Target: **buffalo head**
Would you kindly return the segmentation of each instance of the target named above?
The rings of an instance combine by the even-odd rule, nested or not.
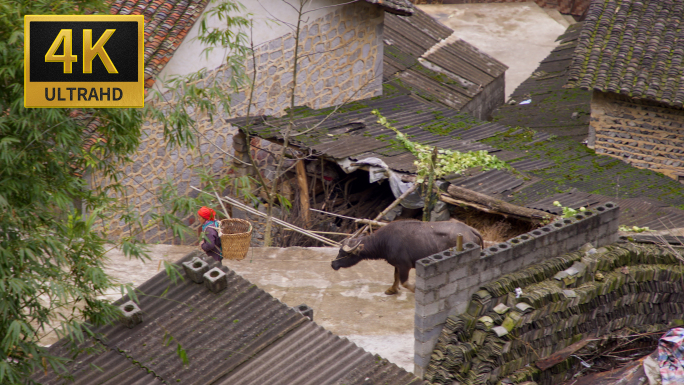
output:
[[[342,267],[343,268],[350,267],[358,263],[362,259],[360,255],[364,248],[364,244],[362,243],[362,239],[347,239],[343,241],[337,257],[332,261],[331,265],[334,270],[337,270]]]

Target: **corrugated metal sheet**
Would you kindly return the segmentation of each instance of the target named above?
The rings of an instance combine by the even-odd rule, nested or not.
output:
[[[509,172],[498,170],[489,170],[472,177],[468,177],[454,180],[451,183],[480,193],[489,195],[498,194],[511,190],[523,184],[523,179],[509,173]]]
[[[226,267],[220,267],[226,274],[229,286],[219,293],[211,293],[204,285],[192,283],[186,276],[184,281],[173,284],[163,271],[138,287],[139,306],[144,313],[144,322],[130,329],[119,324],[102,327],[95,330],[104,336],[102,342],[109,351],[96,356],[86,356],[71,364],[71,372],[79,377],[80,383],[128,384],[134,382],[121,379],[124,371],[143,383],[155,383],[155,376],[167,383],[208,384],[225,377],[245,364],[259,365],[252,360],[267,348],[272,352],[290,348],[279,341],[310,321]],[[298,371],[308,378],[316,378],[323,374],[327,381],[333,375],[340,379],[349,374],[354,368],[341,368],[332,374],[316,366],[300,367],[284,366],[285,373]],[[326,351],[331,358],[344,356],[354,362],[369,354],[359,348],[353,352],[340,345]],[[287,353],[294,363],[301,362],[298,357],[308,357],[310,351],[294,350]],[[176,351],[179,342],[187,353],[188,365],[183,364]],[[175,263],[179,264],[203,253],[196,250]],[[103,372],[83,369],[91,363],[97,363]],[[416,378],[409,374],[401,384],[413,383]],[[60,383],[53,375],[47,378],[46,383]],[[163,343],[170,335],[175,339],[169,344]],[[60,349],[58,343],[49,349],[56,352]],[[400,369],[392,364],[386,364],[395,372]],[[322,328],[317,327],[319,333],[326,333]],[[123,298],[116,303],[122,303],[128,298]],[[93,376],[99,380],[93,383]]]
[[[372,109],[377,109],[398,129],[414,141],[456,151],[474,151],[501,152],[499,150],[477,141],[507,130],[507,127],[494,123],[483,123],[469,116],[409,95],[401,95],[389,97],[382,97],[357,103],[350,106],[351,111],[341,112],[328,119],[315,130],[295,138],[291,144],[307,150],[312,149],[315,155],[338,159],[350,158],[359,160],[359,155],[380,157],[393,170],[405,172],[415,172],[414,157],[409,152],[390,141],[395,136],[393,132],[376,123],[377,118],[371,114]],[[262,138],[275,141],[283,140],[279,131],[273,127],[284,127],[287,123],[286,118],[268,119],[266,123],[257,124],[248,128],[252,133]],[[298,131],[303,131],[319,123],[332,108],[318,111],[302,108],[295,113],[295,126]],[[243,124],[244,118],[227,121]]]
[[[131,384],[140,385],[154,385],[163,383],[155,375],[135,364],[121,353],[105,347],[103,352],[90,355],[79,355],[76,360],[69,365],[70,373],[74,378],[73,382],[57,377],[51,369],[46,376],[41,369],[31,379],[46,385],[68,384],[79,385],[90,385],[94,384],[109,385]],[[69,351],[56,344],[50,348],[50,353],[59,356],[69,356]]]
[[[438,22],[416,7],[414,15],[410,17],[386,15],[384,34],[384,60],[387,66],[383,71],[384,80],[389,81],[396,87],[404,86],[410,88],[410,92],[459,110],[483,92],[484,88],[496,79],[501,77],[507,68],[503,63],[480,51],[475,47],[459,39],[447,43],[432,51],[433,47],[453,34],[452,30]],[[429,63],[417,61],[421,57]]]
[[[395,365],[391,365],[360,348],[348,340],[335,335],[312,322],[307,323],[274,344],[265,349],[242,367],[216,381],[215,385],[290,385],[363,384],[422,384],[421,380]]]
[[[540,170],[550,167],[554,166],[554,163],[547,160],[539,159],[528,159],[512,163],[511,164],[512,167],[519,171],[523,171]]]

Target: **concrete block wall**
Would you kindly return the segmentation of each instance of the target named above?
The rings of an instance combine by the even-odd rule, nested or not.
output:
[[[563,218],[545,226],[483,250],[473,243],[465,243],[464,251],[458,252],[453,248],[420,260],[416,264],[416,276],[414,333],[415,339],[414,354],[415,374],[421,378],[429,362],[434,346],[448,316],[465,312],[472,295],[484,284],[526,266],[576,250],[586,243],[590,243],[596,247],[612,244],[618,240],[619,206],[611,201],[570,218]]]

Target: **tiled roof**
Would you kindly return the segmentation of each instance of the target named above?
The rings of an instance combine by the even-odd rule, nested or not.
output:
[[[198,19],[209,0],[114,0],[111,4],[110,13],[124,15],[145,15],[145,51],[144,55],[145,71],[145,87],[149,88],[153,85],[156,77],[172,57],[176,49],[180,46],[188,32]]]
[[[580,361],[570,355],[588,358],[601,354],[602,350],[611,348],[620,335],[667,330],[670,321],[679,320],[684,309],[683,275],[684,270],[675,252],[663,247],[623,243],[592,250],[577,251],[526,267],[484,285],[472,297],[464,314],[449,317],[435,347],[424,377],[432,384],[481,384],[488,383],[521,384],[531,380],[541,385],[556,384],[571,378],[583,368]],[[562,349],[591,336],[597,336],[600,342],[584,344],[554,364],[539,363]],[[650,342],[652,351],[660,334],[653,333],[639,342]],[[621,355],[614,349],[610,354]],[[514,294],[521,289],[522,295]]]
[[[105,384],[109,385],[169,383],[192,384],[345,384],[388,383],[402,385],[419,385],[421,381],[401,368],[365,351],[349,341],[335,336],[265,292],[226,267],[221,267],[227,278],[227,288],[217,293],[210,292],[204,285],[193,283],[183,271],[184,281],[173,284],[163,271],[138,287],[139,305],[144,314],[143,322],[130,329],[120,324],[97,328],[96,332],[104,336],[97,341],[89,340],[80,346],[99,345],[105,348],[104,353],[93,355],[82,354],[66,365],[76,378],[76,384]],[[50,370],[47,375],[40,369],[32,378],[45,384],[59,384],[63,382]],[[51,353],[65,353],[63,346],[64,340],[60,340],[49,348]],[[188,364],[184,365],[176,351],[178,342],[187,353]],[[203,254],[196,250],[175,263],[180,264]],[[175,339],[169,344],[164,343],[166,335]],[[125,297],[115,303],[120,304],[129,299]]]
[[[528,127],[558,136],[568,136],[580,142],[586,139],[588,132],[590,113],[591,92],[576,88],[566,88],[569,68],[572,62],[572,56],[577,44],[579,35],[582,27],[582,22],[569,26],[565,33],[558,38],[560,45],[553,50],[548,57],[543,60],[533,74],[516,88],[508,102],[497,109],[494,113],[494,121],[506,125]]]
[[[417,9],[417,8],[412,5],[412,3],[407,0],[365,0],[366,2],[379,5],[387,12],[393,14],[409,16],[413,14]]]
[[[596,0],[590,5],[584,24],[569,76],[570,84],[583,88],[623,94],[635,98],[658,101],[680,109],[684,102],[684,31],[681,27],[684,19],[684,0],[645,0],[641,1],[621,0]]]
[[[412,17],[389,15],[385,16],[383,75],[385,81],[391,81],[393,85],[407,88],[426,99],[442,103],[459,110],[484,90],[482,89],[503,74],[508,67],[463,40],[457,39],[435,47],[439,43],[453,34],[452,30],[443,25],[417,7]]]

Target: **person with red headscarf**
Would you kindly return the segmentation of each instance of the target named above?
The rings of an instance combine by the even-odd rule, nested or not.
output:
[[[219,222],[215,219],[216,214],[214,210],[208,208],[204,206],[198,210],[199,221],[201,225],[202,239],[200,245],[207,255],[220,262],[223,259],[221,241],[218,232],[220,226]]]

